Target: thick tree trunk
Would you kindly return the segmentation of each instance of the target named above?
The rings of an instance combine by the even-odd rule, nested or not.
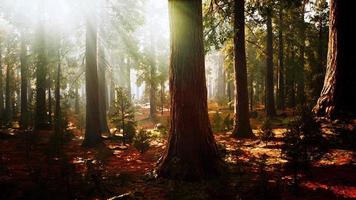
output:
[[[100,124],[100,130],[101,134],[109,134],[110,132],[108,127],[107,118],[107,108],[106,104],[107,100],[106,79],[105,74],[106,69],[105,62],[105,55],[101,46],[99,49],[98,60],[99,58],[98,67],[98,76],[99,92],[98,90],[99,96],[99,104]]]
[[[24,33],[22,33],[21,36],[21,50],[20,54],[21,70],[21,111],[20,122],[20,126],[23,130],[28,128],[28,96],[27,92],[28,90],[28,74],[27,55],[27,47],[25,42]]]
[[[86,81],[86,124],[85,135],[83,143],[83,146],[88,147],[93,147],[97,145],[102,142],[100,131],[99,102],[99,97],[98,90],[99,92],[97,61],[97,25],[95,19],[96,15],[88,17],[86,27],[86,61],[86,71],[85,75]]]
[[[279,37],[278,42],[278,65],[279,63],[278,70],[278,79],[279,77],[278,84],[278,108],[280,109],[284,109],[285,105],[285,94],[284,75],[284,46],[283,29],[284,25],[283,18],[283,9],[282,5],[278,5],[280,6],[279,11],[279,16],[278,20],[279,24],[278,37]]]
[[[356,42],[356,38],[354,35],[353,27],[350,23],[350,19],[355,16],[352,10],[353,5],[351,1],[335,0],[330,0],[329,43],[327,67],[323,90],[314,109],[316,115],[333,119],[349,115],[355,118],[356,114],[356,77],[355,79],[356,71],[356,58],[354,54],[354,49]]]
[[[313,70],[313,76],[314,74],[313,81],[313,85],[312,92],[313,90],[312,96],[313,94],[313,99],[318,98],[321,92],[323,85],[323,78],[324,78],[323,74],[325,74],[325,61],[323,43],[324,45],[324,34],[323,19],[320,15],[319,24],[318,43],[318,64],[316,68],[316,69]]]
[[[244,10],[245,0],[236,0],[234,6],[234,15],[235,13],[234,22],[234,30],[235,34],[234,38],[235,66],[234,65],[235,73],[235,104],[234,121],[235,119],[233,134],[234,136],[246,138],[247,137],[254,137],[250,126],[249,115],[249,110],[247,76],[246,60],[245,43],[245,17]]]
[[[38,35],[37,58],[36,75],[36,99],[35,120],[35,129],[42,129],[48,126],[48,120],[46,112],[47,111],[46,106],[46,73],[47,75],[46,66],[46,59],[45,42],[45,38],[44,29],[43,25],[40,25]]]
[[[207,92],[204,62],[203,41],[202,6],[202,0],[183,1],[179,0],[169,0],[169,6],[171,37],[170,80],[171,104],[171,127],[169,133],[168,145],[164,154],[160,161],[159,166],[157,171],[159,176],[177,179],[193,180],[202,179],[219,174],[221,160],[219,157],[216,144],[212,132],[208,117],[207,100]]]
[[[273,67],[273,42],[272,21],[272,9],[270,8],[268,9],[267,10],[267,59],[266,63],[267,67],[266,72],[266,86],[265,90],[266,96],[266,103],[265,108],[267,117],[273,117],[276,115],[274,99],[274,85],[273,76],[274,72]]]

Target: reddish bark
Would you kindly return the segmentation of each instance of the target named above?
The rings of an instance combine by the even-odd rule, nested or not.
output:
[[[317,103],[313,110],[317,116],[320,116],[330,118],[337,118],[346,115],[350,115],[355,117],[356,111],[356,77],[355,79],[356,71],[356,58],[353,51],[356,43],[353,28],[350,24],[350,20],[354,15],[351,10],[353,4],[349,1],[335,0],[330,0],[330,11],[329,40],[329,44],[327,66],[326,74],[322,91]]]
[[[217,147],[212,132],[208,117],[207,102],[207,92],[205,74],[203,43],[202,4],[201,0],[182,1],[180,0],[170,0],[169,5],[171,36],[170,86],[171,98],[171,118],[168,145],[164,154],[160,161],[157,171],[159,176],[169,178],[189,180],[203,179],[218,174],[221,161],[218,155]]]
[[[97,59],[97,27],[95,17],[91,17],[93,18],[87,20],[86,45],[86,71],[85,75],[86,81],[86,124],[85,135],[83,143],[83,146],[87,147],[91,147],[95,146],[101,142],[99,110],[99,96],[98,92],[99,88],[98,80]]]
[[[273,42],[272,21],[272,9],[268,7],[267,12],[267,58],[266,63],[267,67],[266,72],[266,89],[265,87],[266,93],[266,111],[267,117],[272,117],[276,115],[274,97],[274,87],[273,76],[274,72],[273,67]]]
[[[235,0],[234,10],[235,16],[234,21],[235,37],[234,35],[235,67],[235,86],[236,90],[235,105],[235,123],[233,132],[235,136],[242,137],[254,137],[250,126],[249,115],[249,109],[247,79],[246,57],[245,46],[245,21],[244,8],[245,0]]]

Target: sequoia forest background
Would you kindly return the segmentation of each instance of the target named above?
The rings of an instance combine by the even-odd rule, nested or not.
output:
[[[352,51],[356,45],[352,22],[355,16],[352,12],[352,1],[340,0],[173,0],[77,0],[0,0],[0,199],[252,199],[356,199],[356,58]]]

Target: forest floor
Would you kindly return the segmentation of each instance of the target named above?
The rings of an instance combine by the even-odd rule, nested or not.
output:
[[[91,149],[81,148],[82,134],[71,124],[75,137],[63,144],[60,152],[53,153],[49,140],[52,131],[28,132],[22,132],[16,129],[3,129],[0,133],[0,199],[158,199],[190,199],[194,200],[205,199],[345,199],[356,199],[356,153],[355,148],[340,143],[332,144],[322,159],[316,162],[304,173],[298,173],[299,187],[294,187],[292,170],[288,166],[288,161],[284,159],[281,152],[282,138],[283,133],[287,130],[284,121],[289,116],[284,116],[274,121],[273,128],[276,137],[268,143],[250,139],[238,140],[232,136],[230,132],[214,133],[218,146],[224,148],[223,156],[227,164],[227,172],[218,178],[201,182],[190,182],[176,181],[156,178],[154,172],[157,162],[165,149],[166,137],[155,138],[151,143],[150,149],[141,155],[132,145],[123,145],[120,141],[110,140],[104,140],[105,145]],[[139,126],[152,129],[154,125],[146,119],[146,111],[142,111]],[[324,125],[325,132],[330,135],[334,132],[336,125]],[[253,119],[252,123],[256,134],[260,125],[259,120]],[[159,119],[163,122],[168,119]]]

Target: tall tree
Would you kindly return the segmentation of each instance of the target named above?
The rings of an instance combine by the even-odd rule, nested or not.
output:
[[[344,115],[350,115],[355,117],[356,113],[356,77],[355,79],[356,69],[355,65],[356,61],[353,50],[356,43],[356,38],[354,35],[353,26],[350,25],[352,17],[354,16],[353,7],[351,1],[335,0],[330,0],[329,35],[329,44],[327,66],[326,74],[324,82],[324,86],[314,110],[317,115],[329,118],[336,118],[341,117]]]
[[[107,96],[106,77],[106,67],[104,50],[102,46],[100,44],[98,55],[98,61],[99,59],[98,66],[98,71],[99,97],[99,104],[100,124],[100,132],[103,133],[109,134],[110,132],[107,123]]]
[[[202,9],[202,0],[192,0],[188,1],[174,0],[169,0],[169,8],[171,37],[170,78],[171,106],[171,118],[168,145],[164,154],[160,161],[159,166],[157,171],[159,176],[180,179],[200,179],[218,174],[221,161],[218,155],[217,147],[212,132],[208,117],[207,102],[207,93],[205,73],[203,38]]]
[[[35,121],[35,129],[41,129],[47,126],[48,122],[48,120],[46,112],[46,85],[47,87],[46,80],[46,76],[47,72],[46,67],[47,63],[46,59],[45,38],[44,27],[43,22],[40,22],[38,29],[37,36],[37,49],[36,78],[36,98]]]
[[[99,89],[98,78],[97,55],[97,32],[96,15],[92,12],[88,12],[86,24],[86,50],[85,54],[86,68],[85,75],[86,97],[86,122],[85,135],[83,143],[83,146],[88,147],[93,147],[102,142],[100,128],[99,105]]]
[[[305,88],[304,90],[305,84],[305,80],[304,82],[305,76],[305,50],[306,30],[306,26],[304,18],[305,18],[305,7],[307,2],[306,0],[302,0],[300,10],[300,14],[299,18],[300,23],[299,32],[299,38],[300,42],[299,47],[299,56],[300,56],[299,60],[298,74],[297,93],[297,97],[298,103],[303,103],[305,100]]]
[[[0,41],[0,126],[2,125],[3,121],[4,105],[4,101],[3,90],[4,86],[3,85],[3,70],[2,49],[2,41]],[[1,37],[0,39],[2,39]]]
[[[12,101],[11,103],[12,98],[11,97],[13,92],[12,92],[10,83],[12,78],[11,79],[12,71],[12,64],[10,60],[12,56],[11,53],[11,49],[8,45],[7,50],[7,57],[5,63],[6,61],[6,70],[5,89],[5,105],[4,120],[7,126],[11,122],[12,116]]]
[[[150,66],[149,64],[150,69],[149,74],[149,92],[150,110],[150,119],[155,120],[156,116],[157,105],[156,104],[156,97],[157,83],[156,85],[157,79],[156,81],[157,72],[156,67],[157,69],[156,53],[156,49],[154,45],[154,39],[152,31],[151,34],[151,46]]]
[[[25,39],[24,30],[21,34],[21,50],[20,54],[21,70],[21,108],[20,127],[23,129],[27,129],[28,125],[28,93],[27,95],[28,89],[28,73],[27,54],[27,47]]]
[[[55,138],[54,139],[60,142],[60,139],[59,141],[62,132],[61,107],[60,91],[61,81],[61,56],[60,45],[58,45],[57,58],[57,72],[56,76],[55,95],[55,108],[54,117],[55,121],[54,128],[54,134]]]
[[[245,4],[245,0],[236,0],[234,4],[234,11],[235,15],[234,20],[234,29],[235,33],[234,38],[235,64],[235,86],[236,90],[235,105],[235,123],[233,133],[235,136],[242,137],[252,137],[253,135],[250,125],[249,116],[249,104],[247,80],[246,56],[245,43],[245,16],[244,12]]]
[[[273,79],[274,75],[273,64],[273,40],[272,19],[272,8],[273,7],[269,6],[266,9],[266,15],[267,21],[266,19],[267,27],[267,57],[266,66],[267,64],[266,73],[266,85],[265,89],[266,97],[266,103],[265,108],[267,116],[268,117],[272,117],[276,115],[274,99],[274,83]]]
[[[283,6],[282,1],[279,2],[278,27],[278,105],[277,105],[279,109],[284,109],[285,103],[285,97],[284,70],[284,46],[283,29],[284,25],[283,18]]]

